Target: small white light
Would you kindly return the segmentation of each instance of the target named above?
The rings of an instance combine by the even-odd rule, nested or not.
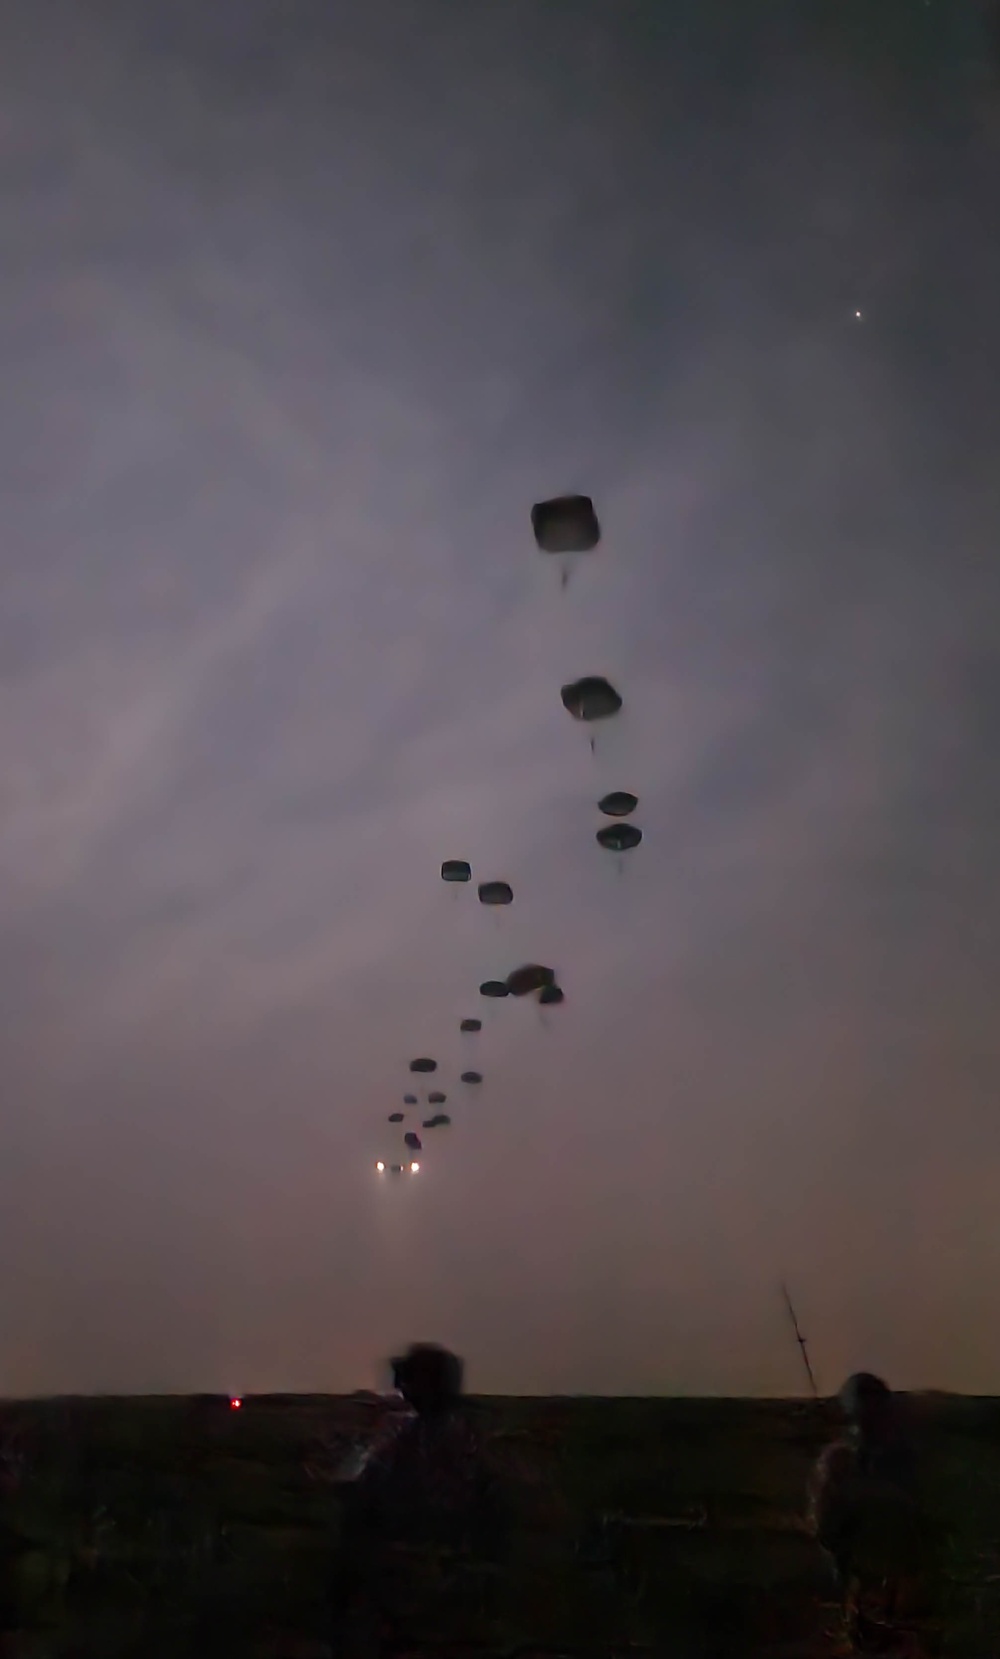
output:
[[[862,318],[862,314],[861,310],[855,310],[854,314],[856,319],[861,320]]]
[[[376,1168],[379,1173],[384,1173],[385,1169],[384,1162],[380,1161],[376,1163]]]
[[[419,1162],[412,1162],[410,1166],[411,1172],[418,1172],[420,1168]]]

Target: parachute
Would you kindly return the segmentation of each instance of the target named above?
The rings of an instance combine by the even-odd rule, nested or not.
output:
[[[638,797],[628,791],[614,791],[605,795],[598,803],[598,810],[606,816],[614,818],[624,818],[629,816],[636,808],[638,804]]]
[[[466,1071],[461,1074],[461,1082],[468,1084],[480,1084],[483,1080],[481,1074],[475,1071]]]
[[[575,719],[587,722],[599,721],[617,714],[623,706],[623,699],[608,681],[600,677],[588,676],[562,687],[560,695],[564,707]]]
[[[539,993],[538,1001],[541,1006],[554,1006],[562,1004],[565,999],[565,995],[561,988],[554,984],[549,984],[542,987]]]
[[[471,879],[472,872],[470,863],[462,860],[447,860],[442,863],[441,870],[441,879],[448,883],[468,883]]]
[[[388,1119],[389,1123],[400,1123],[404,1121],[405,1113],[396,1112],[389,1114]]]
[[[403,1165],[398,1163],[394,1163],[389,1166],[390,1173],[394,1175],[401,1175],[403,1172]]]
[[[432,1129],[440,1127],[450,1126],[451,1122],[450,1116],[443,1114],[436,1114],[432,1117],[424,1121],[422,1127],[426,1129]]]
[[[427,1100],[429,1105],[440,1105],[445,1103],[447,1097],[443,1092],[435,1091],[428,1094]]]
[[[418,1105],[418,1097],[413,1094],[407,1094],[403,1096],[404,1104],[410,1106]]]
[[[510,994],[506,982],[495,980],[489,980],[482,983],[479,988],[480,995],[486,998],[504,998]]]
[[[642,832],[636,825],[625,823],[618,823],[602,827],[596,833],[596,839],[602,848],[619,854],[637,847],[642,840]]]
[[[524,996],[540,990],[555,983],[555,971],[540,964],[527,964],[509,974],[506,984],[509,994],[516,997]]]
[[[475,1018],[466,1018],[461,1021],[459,1030],[463,1033],[476,1033],[481,1031],[482,1027],[482,1021]]]
[[[536,544],[542,553],[562,556],[561,585],[565,588],[569,580],[570,568],[565,556],[589,552],[599,544],[601,531],[591,498],[583,495],[569,495],[536,503],[531,510],[531,520]]]
[[[479,903],[488,906],[503,906],[511,904],[513,900],[513,891],[510,885],[504,881],[491,881],[479,885],[478,890]]]
[[[411,1073],[432,1073],[437,1070],[437,1062],[431,1058],[421,1057],[411,1061],[409,1068]]]
[[[418,1152],[422,1150],[422,1144],[418,1135],[412,1131],[408,1131],[404,1136],[404,1144],[411,1150]]]

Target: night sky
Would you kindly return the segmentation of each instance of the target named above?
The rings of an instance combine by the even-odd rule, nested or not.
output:
[[[1000,217],[1000,75],[972,0],[786,4],[569,0],[8,0],[0,12],[0,485],[0,1040],[0,1393],[346,1389],[376,1381],[383,1356],[410,1339],[445,1340],[466,1355],[470,1387],[490,1391],[795,1393],[804,1382],[777,1288],[787,1276],[824,1390],[862,1364],[898,1385],[1000,1392],[1000,882]],[[455,1122],[428,1141],[417,1177],[378,1178],[415,1054],[436,1056]],[[573,489],[593,495],[605,533],[565,590],[531,538],[531,503]],[[607,674],[626,702],[593,754],[558,691],[581,674]],[[477,985],[530,959],[558,968],[566,1006],[480,1002]],[[620,864],[595,844],[600,794],[634,790],[645,842]],[[516,904],[498,918],[438,879],[444,857],[514,884]],[[458,1038],[459,1018],[486,1012],[481,1039]],[[477,1095],[456,1082],[470,1064],[486,1077]]]

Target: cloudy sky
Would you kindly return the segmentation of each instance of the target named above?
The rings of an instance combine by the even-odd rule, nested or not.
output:
[[[1000,1044],[998,419],[1000,248],[995,196],[1000,88],[972,1],[884,0],[878,39],[858,5],[609,4],[602,0],[422,0],[8,0],[1,15],[0,780],[0,1392],[339,1389],[371,1383],[394,1345],[421,1337],[454,1343],[484,1391],[795,1393],[803,1381],[776,1287],[787,1276],[825,1389],[862,1364],[901,1384],[1000,1392]],[[435,1055],[455,1120],[410,1180],[379,1182],[412,1055]],[[569,489],[594,495],[605,537],[564,591],[530,536],[531,502]],[[543,1023],[535,1005],[494,1004],[480,1040],[458,1037],[481,982],[530,958],[556,965],[568,1000]],[[580,674],[609,675],[626,705],[593,754],[558,690]],[[621,867],[594,844],[599,794],[635,790],[645,842]],[[516,904],[499,918],[438,879],[447,856],[515,885]],[[486,1075],[474,1099],[456,1081],[464,1063]]]

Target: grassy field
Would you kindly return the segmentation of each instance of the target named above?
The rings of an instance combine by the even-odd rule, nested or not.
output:
[[[495,1651],[604,1656],[644,1652],[670,1659],[712,1659],[722,1655],[817,1659],[842,1651],[822,1561],[801,1526],[802,1494],[810,1463],[834,1425],[820,1408],[784,1401],[482,1399],[473,1408],[520,1471],[523,1514],[514,1554],[502,1578],[415,1603],[413,1652],[431,1651],[430,1630],[453,1636],[453,1656],[488,1634]],[[249,1398],[240,1413],[178,1399],[73,1400],[9,1403],[3,1415],[23,1446],[24,1477],[4,1505],[8,1542],[16,1546],[16,1593],[24,1628],[16,1651],[27,1659],[321,1659],[323,1588],[333,1540],[333,1505],[321,1469],[373,1426],[374,1410],[366,1402],[323,1397]],[[931,1505],[940,1524],[942,1577],[940,1653],[962,1659],[1000,1657],[1000,1402],[948,1399],[925,1411],[922,1425]]]

